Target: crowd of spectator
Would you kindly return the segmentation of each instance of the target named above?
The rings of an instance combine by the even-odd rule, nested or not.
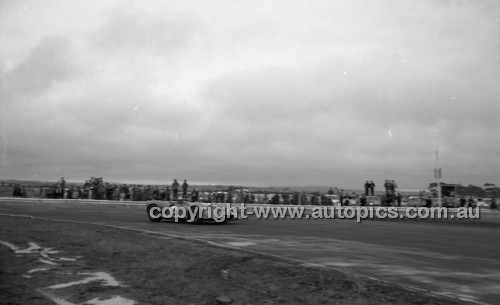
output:
[[[354,192],[348,193],[341,189],[331,188],[327,193],[315,192],[305,192],[279,191],[275,192],[255,190],[250,191],[242,188],[228,187],[223,190],[200,190],[190,187],[186,179],[181,184],[175,178],[170,185],[148,185],[108,183],[101,177],[92,177],[81,184],[66,182],[63,176],[57,183],[41,186],[28,186],[15,183],[9,185],[12,189],[12,197],[26,197],[72,199],[110,200],[125,201],[146,201],[150,200],[173,201],[179,200],[196,202],[233,203],[275,204],[296,205],[339,205],[343,206],[356,205],[373,205],[373,197],[379,202],[374,205],[389,206],[397,206],[408,205],[407,197],[398,192],[396,183],[392,180],[386,180],[384,184],[385,192],[379,192],[380,197],[373,195],[375,185],[372,181],[368,181],[364,184],[365,192],[359,195]],[[455,199],[443,198],[443,206],[452,207],[486,207],[497,208],[495,199],[487,199],[459,196]],[[436,202],[436,198],[420,195],[419,206],[433,206]]]

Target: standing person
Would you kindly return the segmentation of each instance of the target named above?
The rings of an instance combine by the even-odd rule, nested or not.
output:
[[[369,184],[370,184],[369,187],[371,196],[374,196],[374,193],[375,183],[371,180]]]
[[[469,196],[468,203],[468,207],[470,208],[472,208],[470,207],[475,208],[475,204],[476,205],[474,200],[472,196]]]
[[[184,181],[182,185],[183,195],[183,199],[184,199],[188,198],[186,197],[187,195],[187,191],[189,186],[186,179],[184,179]]]
[[[26,186],[22,185],[24,186],[21,186],[20,193],[20,197],[26,198],[27,197]]]
[[[460,207],[465,207],[466,203],[466,200],[464,196],[460,196],[459,203],[460,203]]]
[[[391,194],[395,194],[395,186],[393,182],[393,180],[389,180],[388,182],[389,186],[389,191],[390,189]]]
[[[369,194],[369,190],[371,189],[371,185],[369,181],[367,180],[364,185],[365,191],[365,196],[368,196]]]
[[[432,201],[430,197],[427,197],[425,201],[426,202],[425,206],[428,208],[430,208],[432,205]]]
[[[20,185],[18,184],[14,184],[13,195],[15,197],[16,197],[20,196],[21,192],[20,189],[21,191]]]
[[[171,200],[171,196],[170,189],[167,185],[165,193],[165,199],[166,201],[170,201]]]
[[[197,190],[195,189],[194,188],[191,194],[191,201],[193,202],[197,202],[199,198],[199,194]]]
[[[119,201],[125,201],[126,197],[126,190],[127,192],[125,185],[126,184],[122,184],[119,188]]]
[[[178,196],[179,184],[176,179],[174,179],[172,184],[173,198],[174,201],[178,199]]]
[[[363,196],[365,195],[361,196],[360,201],[360,206],[366,206],[367,200],[365,196]]]
[[[60,197],[63,198],[64,198],[64,197],[66,182],[64,178],[65,177],[61,177],[61,181],[60,184],[61,190]]]
[[[398,186],[397,185],[394,180],[391,180],[391,189],[393,193],[394,193]]]
[[[386,198],[386,206],[392,206],[393,198],[393,194],[388,194]]]
[[[402,197],[400,193],[398,191],[396,198],[398,207],[402,207],[401,206]]]

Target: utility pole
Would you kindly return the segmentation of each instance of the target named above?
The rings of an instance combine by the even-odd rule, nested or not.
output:
[[[435,152],[436,158],[436,167],[434,170],[435,179],[437,180],[438,196],[438,206],[440,207],[442,206],[442,202],[441,197],[442,197],[441,190],[441,180],[442,176],[441,169],[439,166],[439,158],[438,151]]]

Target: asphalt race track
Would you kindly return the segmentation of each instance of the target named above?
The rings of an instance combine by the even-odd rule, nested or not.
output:
[[[349,220],[260,220],[253,218],[224,224],[208,223],[199,225],[176,223],[165,221],[158,223],[149,222],[144,207],[133,207],[85,205],[50,205],[31,203],[10,203],[5,201],[0,203],[0,213],[30,215],[35,217],[103,224],[165,233],[217,243],[280,256],[315,264],[396,283],[425,289],[486,304],[500,304],[500,224],[468,223],[452,223],[417,221],[398,221],[366,220],[361,223]]]

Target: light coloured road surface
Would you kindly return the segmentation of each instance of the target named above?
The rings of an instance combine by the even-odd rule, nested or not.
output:
[[[440,223],[424,221],[398,221],[366,220],[361,223],[348,220],[260,220],[251,218],[226,224],[209,223],[200,225],[176,223],[165,221],[158,223],[149,222],[144,208],[97,206],[75,206],[8,203],[2,202],[0,206],[0,213],[30,215],[38,217],[122,226],[190,237],[276,255],[322,265],[349,272],[465,298],[479,303],[500,304],[500,224],[464,223]]]

